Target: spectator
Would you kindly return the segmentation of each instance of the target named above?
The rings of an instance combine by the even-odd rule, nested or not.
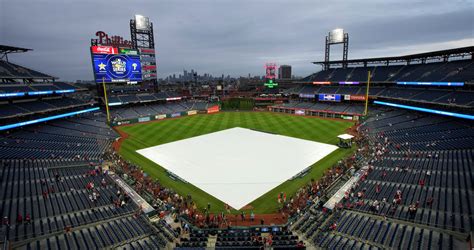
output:
[[[419,185],[423,188],[425,184],[425,183],[424,179],[420,179],[419,181]]]
[[[297,246],[295,247],[300,248],[305,248],[305,246],[304,242],[300,240],[297,244]]]
[[[8,216],[4,216],[3,219],[3,220],[2,224],[8,226],[10,225],[10,222]]]
[[[60,181],[60,176],[58,172],[56,172],[55,175],[55,181],[58,182]]]
[[[17,216],[17,222],[18,224],[22,224],[23,220],[23,216],[19,213]]]
[[[429,197],[428,197],[426,202],[429,207],[431,207],[433,203],[433,199],[434,200],[432,196],[431,196]]]

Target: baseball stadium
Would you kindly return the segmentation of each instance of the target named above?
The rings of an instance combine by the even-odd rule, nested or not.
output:
[[[472,249],[474,233],[474,46],[452,47],[396,55],[380,54],[375,57],[349,58],[349,44],[350,30],[334,29],[317,38],[325,54],[306,62],[316,70],[303,77],[292,77],[290,66],[271,61],[265,63],[259,78],[241,77],[238,81],[201,77],[195,73],[185,73],[188,78],[179,82],[159,79],[159,43],[155,42],[154,16],[136,15],[130,18],[116,20],[122,33],[130,31],[130,38],[89,29],[92,39],[81,43],[88,68],[94,79],[89,82],[63,80],[54,75],[62,72],[41,72],[26,63],[17,63],[17,58],[34,59],[33,49],[14,44],[0,45],[0,211],[3,220],[0,229],[0,249]],[[330,56],[335,49],[342,49],[342,61]]]

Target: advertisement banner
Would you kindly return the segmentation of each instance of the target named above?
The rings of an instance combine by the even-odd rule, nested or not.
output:
[[[115,124],[119,126],[122,125],[127,125],[131,123],[131,121],[129,120],[125,120],[123,121],[119,121],[115,123]]]
[[[197,110],[191,110],[187,112],[187,115],[196,115],[197,114]]]
[[[156,79],[157,75],[158,74],[143,74],[143,79]]]
[[[341,100],[341,95],[339,94],[319,94],[319,101],[327,101],[340,102]]]
[[[315,98],[315,94],[301,93],[299,95],[300,98]]]
[[[305,115],[305,110],[295,110],[295,115]]]
[[[350,100],[353,101],[364,101],[366,100],[365,95],[350,95]]]
[[[154,57],[149,56],[145,56],[141,55],[140,58],[141,62],[146,63],[156,63],[156,58]]]
[[[142,123],[140,122],[146,122],[150,121],[150,117],[140,117],[139,119],[138,117],[138,122]]]
[[[118,49],[114,47],[108,46],[91,46],[92,53],[95,54],[118,54]]]
[[[142,68],[143,71],[152,70],[156,70],[156,65],[143,65]]]
[[[166,115],[164,114],[160,114],[162,115],[157,115],[156,114],[155,119],[159,120],[167,118],[166,117]]]
[[[131,55],[138,55],[138,51],[133,49],[125,48],[119,48],[120,54]]]
[[[351,116],[345,115],[341,115],[341,118],[348,120],[352,120],[354,118]]]
[[[153,55],[155,54],[155,50],[153,49],[145,48],[141,48],[139,49],[141,54],[153,54]]]
[[[177,100],[181,100],[181,97],[170,97],[165,99],[168,101]]]
[[[171,114],[171,116],[172,118],[176,117],[180,117],[181,115],[181,113],[175,113]]]
[[[317,85],[329,85],[332,83],[328,81],[313,81],[312,84]]]
[[[214,106],[208,108],[207,111],[208,114],[213,113],[219,112],[219,110],[220,110],[218,105],[214,105]]]
[[[360,82],[352,81],[341,81],[343,82],[339,82],[339,84],[344,85],[358,85],[359,83]]]

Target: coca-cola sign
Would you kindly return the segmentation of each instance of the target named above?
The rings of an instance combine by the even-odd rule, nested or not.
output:
[[[91,46],[92,53],[95,54],[118,54],[118,49],[114,47],[108,46]]]

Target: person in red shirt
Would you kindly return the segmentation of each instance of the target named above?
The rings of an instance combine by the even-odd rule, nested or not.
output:
[[[26,224],[30,224],[31,220],[30,214],[28,212],[25,217],[25,220]]]
[[[17,217],[17,223],[20,224],[23,222],[23,218],[21,214],[19,213]]]
[[[298,242],[296,247],[299,248],[304,248],[305,246],[303,241],[300,241]]]
[[[420,179],[419,181],[419,185],[422,187],[424,187],[425,182],[424,179]]]

